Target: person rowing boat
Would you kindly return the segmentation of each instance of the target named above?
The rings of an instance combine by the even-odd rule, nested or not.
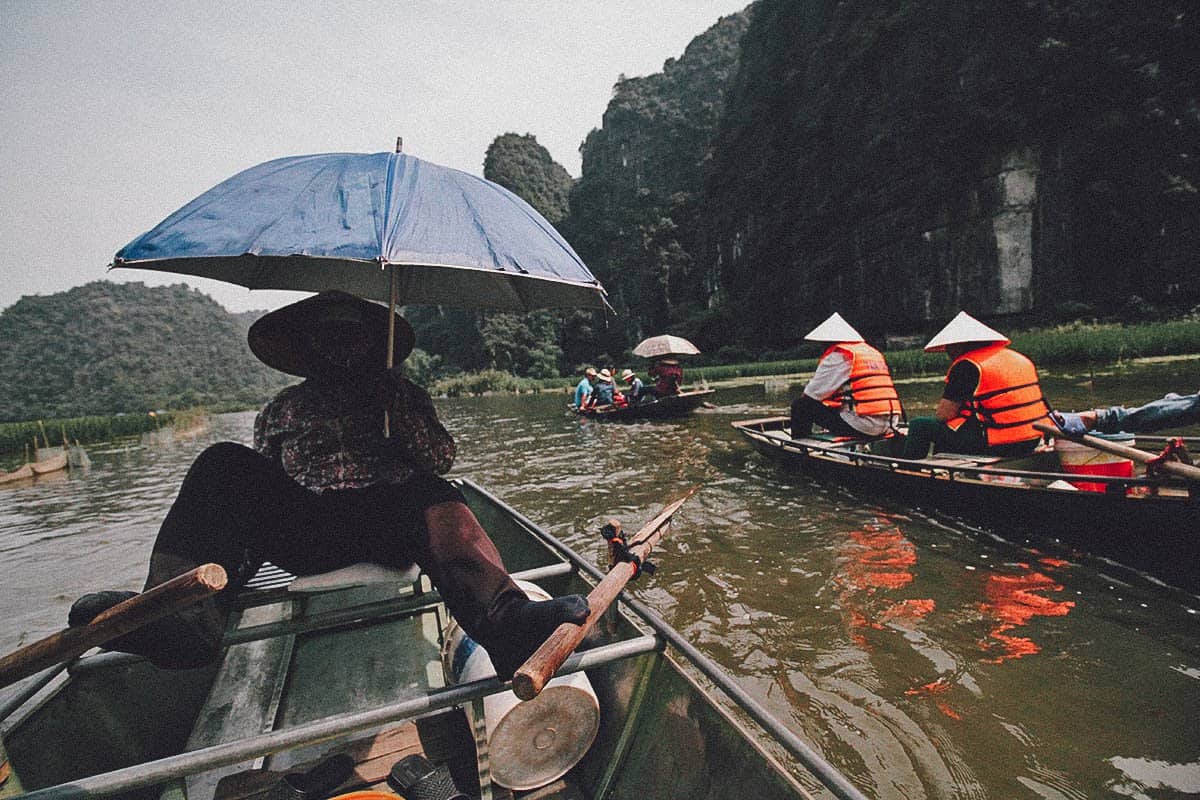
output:
[[[791,429],[793,438],[801,438],[810,434],[814,422],[835,434],[872,437],[886,435],[900,424],[902,413],[901,404],[883,354],[866,342],[863,336],[835,312],[803,338],[809,341],[828,343],[814,374],[805,387],[802,394],[791,405]]]
[[[147,589],[208,561],[220,564],[231,579],[219,596],[110,642],[109,648],[144,655],[159,667],[181,669],[208,663],[218,656],[230,600],[265,560],[298,575],[312,575],[365,562],[405,568],[415,562],[430,577],[461,627],[488,652],[500,677],[508,677],[560,623],[582,624],[588,613],[587,601],[578,594],[535,603],[511,579],[497,550],[455,486],[439,477],[451,467],[456,451],[454,440],[441,424],[428,394],[396,371],[384,369],[389,310],[351,295],[331,290],[267,314],[251,327],[248,340],[255,355],[272,367],[305,379],[283,390],[263,408],[255,422],[254,450],[228,441],[208,447],[192,464],[151,551]],[[134,592],[108,591],[82,596],[71,608],[69,624],[82,626]],[[398,313],[395,317],[397,363],[411,353],[415,334]]]
[[[1043,396],[1035,367],[1031,360],[1009,347],[1010,339],[965,313],[961,312],[924,347],[927,352],[944,351],[951,359],[944,390],[933,417],[918,417],[910,420],[902,456],[908,460],[928,457],[930,449],[957,453],[1011,456],[1031,453],[1042,439],[1034,424],[1048,417],[1050,409]]]

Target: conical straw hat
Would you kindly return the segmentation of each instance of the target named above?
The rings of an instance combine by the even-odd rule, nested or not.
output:
[[[858,332],[835,311],[823,322],[807,334],[804,339],[809,341],[830,342],[855,342],[864,341],[864,337]]]
[[[944,350],[949,345],[971,342],[997,342],[1010,343],[1010,339],[997,331],[985,325],[965,312],[961,312],[925,345],[924,350],[930,352]]]

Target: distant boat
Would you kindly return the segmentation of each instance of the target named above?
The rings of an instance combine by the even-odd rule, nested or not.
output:
[[[40,475],[60,471],[68,468],[68,453],[65,449],[57,452],[49,456],[40,458],[28,464],[34,475]]]
[[[34,472],[30,464],[28,462],[15,470],[8,472],[0,471],[0,484],[4,484],[33,478]]]
[[[716,391],[711,389],[699,389],[657,398],[648,402],[633,403],[626,405],[609,404],[592,408],[573,408],[577,413],[583,416],[609,420],[619,420],[669,418],[686,415],[702,405]]]

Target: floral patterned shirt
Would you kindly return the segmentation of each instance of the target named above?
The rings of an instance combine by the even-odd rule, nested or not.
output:
[[[265,405],[254,422],[254,449],[279,464],[298,483],[315,492],[360,488],[380,484],[400,484],[419,472],[443,474],[451,468],[456,452],[454,440],[440,422],[428,393],[407,379],[394,374],[383,374],[356,382],[308,380],[285,389]],[[389,409],[390,437],[384,437],[384,405]]]

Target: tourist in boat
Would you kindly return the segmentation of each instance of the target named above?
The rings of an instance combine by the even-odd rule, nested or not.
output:
[[[1200,424],[1200,390],[1193,394],[1183,395],[1171,392],[1159,399],[1135,408],[1120,406],[1093,409],[1077,413],[1067,412],[1053,412],[1051,417],[1065,433],[1076,435],[1092,432],[1105,434],[1124,433],[1146,433],[1160,430]]]
[[[1025,356],[1010,348],[1009,338],[962,312],[929,341],[924,350],[931,352],[945,351],[952,361],[934,417],[920,417],[910,420],[902,457],[915,459],[926,458],[932,444],[934,451],[1005,456],[1023,455],[1032,452],[1042,437],[1033,424],[1048,418],[1049,408],[1044,399],[1034,364]]]
[[[580,380],[575,389],[573,399],[572,406],[577,409],[585,406],[593,390],[592,381],[596,378],[597,374],[596,370],[592,367],[588,367],[585,371],[584,377]]]
[[[217,657],[230,599],[265,560],[298,575],[316,574],[365,562],[403,568],[415,562],[431,578],[460,626],[487,650],[501,677],[508,677],[561,622],[582,623],[589,612],[585,598],[575,595],[542,602],[531,601],[509,576],[497,550],[456,488],[441,477],[451,466],[456,450],[453,438],[440,423],[428,394],[395,370],[384,369],[389,310],[341,292],[326,292],[267,314],[252,326],[248,340],[255,355],[272,367],[305,378],[268,401],[254,423],[254,450],[231,441],[212,445],[195,459],[160,530],[151,553],[147,589],[208,561],[220,564],[230,576],[230,585],[217,599],[147,626],[110,643],[110,648],[141,654],[163,668],[190,668]],[[81,597],[71,608],[70,624],[84,624],[133,592],[102,592]],[[395,315],[396,362],[412,351],[414,335],[406,320]]]
[[[648,370],[648,377],[655,379],[654,392],[656,397],[666,397],[679,394],[683,379],[683,372],[679,361],[672,357],[662,357],[654,360]]]
[[[622,372],[621,379],[628,387],[622,392],[630,404],[637,404],[646,400],[647,396],[646,389],[643,382],[631,369],[626,369]]]
[[[883,436],[894,430],[901,420],[901,404],[883,354],[865,342],[864,338],[836,312],[803,337],[809,341],[830,343],[818,362],[816,370],[801,394],[790,406],[792,438],[801,438],[812,433],[813,422],[834,434],[873,437]]]
[[[588,404],[588,408],[595,408],[599,406],[613,405],[614,401],[614,386],[612,373],[608,368],[604,368],[597,374],[597,380],[592,393],[591,398]]]

